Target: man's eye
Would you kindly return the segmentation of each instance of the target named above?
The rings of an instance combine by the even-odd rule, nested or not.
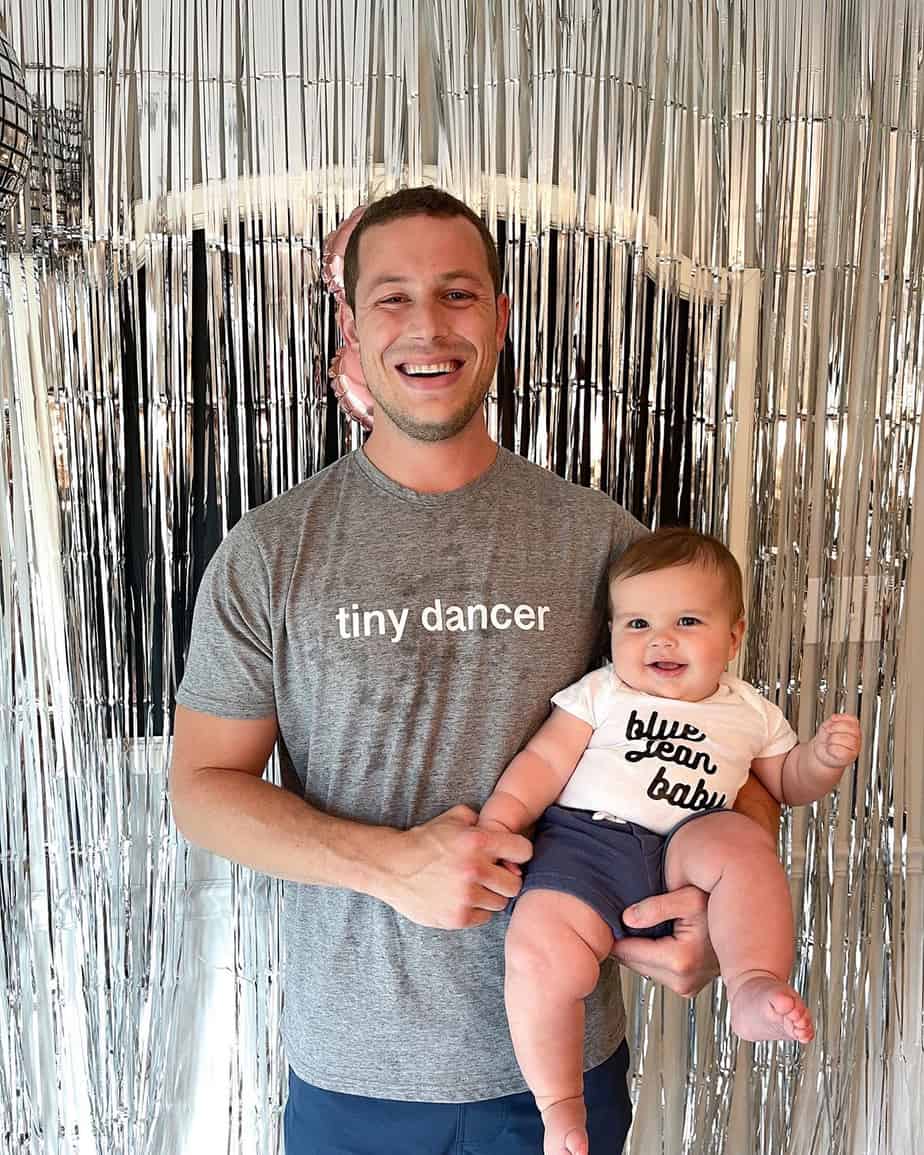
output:
[[[449,299],[455,301],[466,301],[472,299],[472,294],[462,290],[451,290],[446,294]]]
[[[682,626],[694,626],[700,624],[700,619],[693,616],[684,616],[679,619],[679,624]]]
[[[627,625],[630,630],[638,630],[647,628],[648,624],[646,620],[641,618],[630,619]]]
[[[405,299],[402,295],[395,294],[380,300],[378,303],[384,305],[402,303]]]

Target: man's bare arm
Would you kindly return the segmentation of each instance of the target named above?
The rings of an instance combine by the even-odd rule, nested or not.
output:
[[[733,809],[749,817],[764,829],[772,838],[775,844],[778,838],[781,810],[780,804],[752,772],[737,794]]]
[[[424,925],[456,929],[485,922],[519,890],[519,881],[495,859],[525,862],[531,853],[529,841],[518,835],[475,829],[477,814],[461,805],[409,830],[364,824],[327,815],[293,794],[261,779],[278,735],[276,719],[240,720],[218,718],[177,706],[169,792],[176,825],[190,841],[217,854],[270,875],[300,883],[344,887],[379,898],[410,919]]]

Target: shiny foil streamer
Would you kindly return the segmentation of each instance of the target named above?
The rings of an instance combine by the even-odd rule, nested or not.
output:
[[[414,0],[101,4],[0,0],[0,27],[22,64],[32,108],[30,177],[0,232],[0,647],[0,1120],[4,1153],[278,1152],[286,1067],[280,1051],[280,886],[191,849],[175,836],[164,791],[173,693],[182,671],[197,583],[217,542],[239,517],[360,443],[363,433],[333,403],[326,370],[337,343],[331,299],[319,277],[322,239],[361,202],[408,183],[436,182],[478,206],[498,237],[513,320],[487,413],[501,443],[579,482],[604,488],[650,524],[684,521],[725,535],[745,565],[751,625],[740,670],[787,710],[804,738],[834,709],[860,712],[867,741],[837,797],[785,818],[782,843],[798,910],[796,978],[817,1014],[818,1040],[809,1048],[736,1044],[720,983],[689,1003],[626,976],[637,1119],[630,1152],[907,1153],[919,1146],[922,1117],[922,719],[914,682],[924,643],[924,524],[913,503],[923,484],[922,158],[924,15],[917,0],[598,4],[585,0]]]

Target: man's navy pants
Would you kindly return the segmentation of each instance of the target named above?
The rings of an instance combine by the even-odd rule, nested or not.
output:
[[[422,1103],[370,1098],[321,1090],[302,1081],[290,1070],[284,1125],[286,1155],[540,1155],[542,1148],[543,1125],[530,1092],[477,1102],[460,1104]],[[627,1088],[628,1048],[625,1041],[612,1057],[584,1075],[590,1149],[593,1155],[620,1155],[631,1121],[631,1105]]]

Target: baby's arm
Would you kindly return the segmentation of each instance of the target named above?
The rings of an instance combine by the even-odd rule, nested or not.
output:
[[[832,715],[811,740],[797,745],[785,755],[753,760],[752,769],[773,795],[782,802],[791,805],[807,804],[822,797],[836,786],[844,770],[859,754],[862,738],[858,718],[848,715]]]
[[[479,826],[505,829],[518,834],[530,826],[559,795],[573,772],[591,737],[593,729],[588,723],[556,706],[549,717],[523,749],[508,765],[480,813]]]

